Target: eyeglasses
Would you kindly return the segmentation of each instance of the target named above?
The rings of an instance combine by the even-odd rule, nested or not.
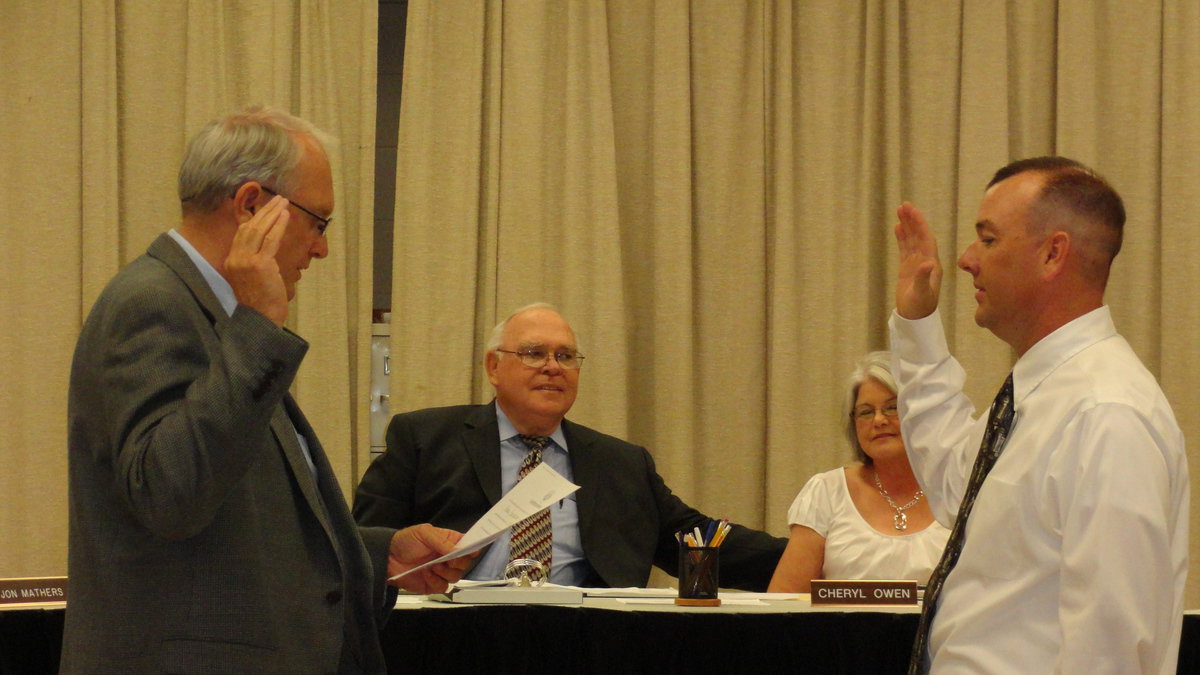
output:
[[[320,235],[324,237],[326,229],[333,217],[322,217],[305,207],[288,198],[289,204],[293,206],[318,221],[317,229]],[[275,196],[280,196],[278,192],[264,185],[260,185],[263,191]]]
[[[559,366],[565,369],[574,370],[580,369],[585,357],[574,352],[557,352],[552,354],[546,350],[529,348],[516,351],[497,349],[493,351],[516,355],[526,367],[540,368],[547,364],[552,356]]]
[[[879,409],[869,406],[865,406],[859,407],[852,411],[851,416],[857,423],[865,423],[874,420],[877,413],[882,413],[887,419],[892,420],[898,418],[898,406],[893,402]]]

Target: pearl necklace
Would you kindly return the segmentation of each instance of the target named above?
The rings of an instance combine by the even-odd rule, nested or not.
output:
[[[898,507],[887,491],[882,485],[877,471],[873,471],[874,483],[882,497],[885,499],[889,506],[895,510],[893,517],[894,528],[898,531],[905,531],[908,526],[908,517],[906,511],[916,505],[923,495],[923,490],[918,489],[911,500],[906,504]]]

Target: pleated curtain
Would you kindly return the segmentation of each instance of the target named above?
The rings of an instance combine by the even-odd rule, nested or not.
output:
[[[336,200],[328,259],[315,261],[291,307],[288,324],[311,345],[293,390],[316,429],[345,488],[349,490],[369,458],[367,398],[369,372],[377,5],[374,1],[281,3],[268,0],[31,2],[0,0],[0,213],[4,213],[6,244],[0,247],[0,317],[0,577],[66,574],[67,518],[67,391],[71,358],[78,330],[104,284],[158,235],[181,221],[175,180],[186,140],[210,119],[251,104],[270,105],[304,117],[340,139],[332,154]]]
[[[993,172],[1014,158],[1050,154],[1071,156],[1105,173],[1125,198],[1130,217],[1106,298],[1122,332],[1162,383],[1187,437],[1200,439],[1200,397],[1189,380],[1200,364],[1199,266],[1189,262],[1200,241],[1200,192],[1193,167],[1200,150],[1200,7],[1194,3],[1077,0],[787,1],[660,0],[412,0],[409,7],[398,151],[392,345],[394,411],[491,399],[481,361],[487,330],[514,308],[539,299],[557,304],[578,331],[587,358],[572,419],[649,447],[670,487],[699,509],[786,534],[786,508],[809,477],[853,459],[840,433],[847,376],[859,356],[886,346],[897,259],[891,228],[901,201],[917,203],[935,227],[947,271],[941,302],[951,348],[969,371],[968,394],[985,407],[1015,360],[1010,348],[975,324],[972,278],[954,268],[958,255],[973,238],[978,203]],[[1189,606],[1200,597],[1192,574]]]

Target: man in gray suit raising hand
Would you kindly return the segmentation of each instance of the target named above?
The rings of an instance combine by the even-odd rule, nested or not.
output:
[[[329,254],[325,234],[335,202],[323,134],[303,120],[269,109],[252,109],[210,123],[190,141],[179,175],[182,223],[153,242],[146,253],[119,272],[97,300],[80,334],[72,366],[69,400],[70,576],[72,592],[66,617],[62,667],[64,672],[384,672],[377,632],[394,598],[384,579],[448,552],[461,535],[425,524],[404,528],[356,528],[321,444],[288,391],[308,344],[283,326],[295,286],[312,260]],[[406,589],[435,592],[460,577],[468,561],[461,558],[403,578]]]

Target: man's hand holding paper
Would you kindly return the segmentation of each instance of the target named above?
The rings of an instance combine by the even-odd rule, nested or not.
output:
[[[476,552],[491,543],[513,525],[575,492],[580,487],[566,480],[547,464],[543,463],[535,468],[498,502],[458,540],[451,550],[437,558],[405,570],[406,563],[397,559],[395,540],[389,567],[389,581],[408,590],[421,593],[436,592],[445,589],[445,582],[457,581],[470,565],[465,559],[456,564],[442,565],[447,561],[452,561]],[[414,572],[421,572],[421,582],[399,581]],[[443,581],[441,589],[419,590],[425,583],[437,585],[435,579]]]

